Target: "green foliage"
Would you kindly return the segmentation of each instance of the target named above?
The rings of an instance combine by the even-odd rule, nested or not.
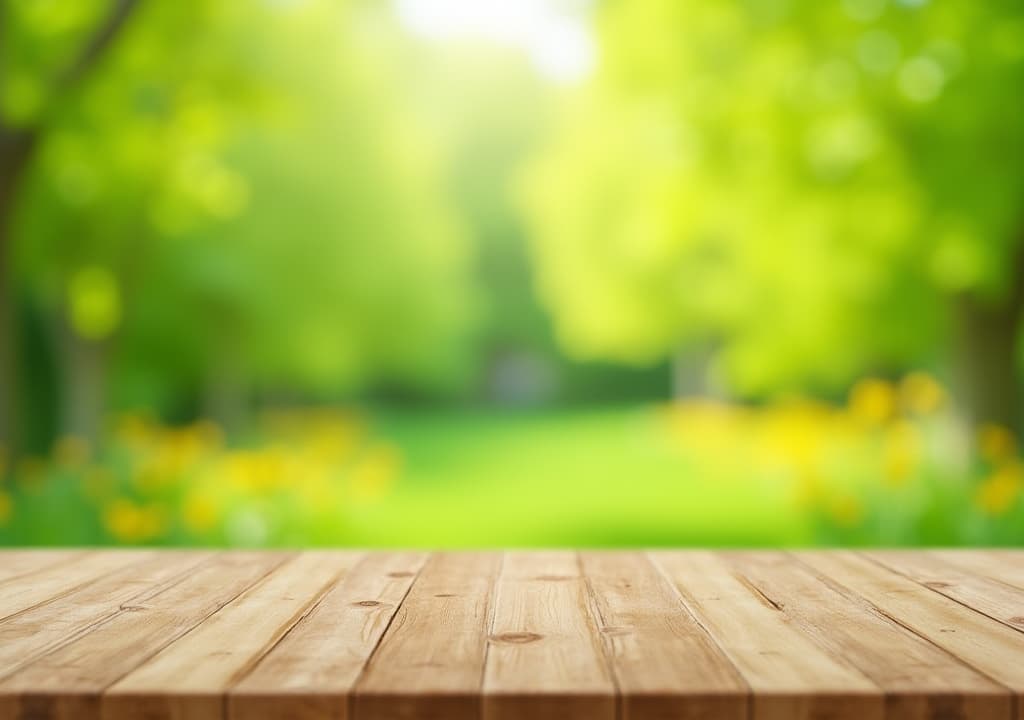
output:
[[[106,3],[83,4],[81,13],[54,12],[53,27],[35,3],[14,4],[8,70],[9,118],[44,127],[38,158],[25,185],[16,227],[16,267],[22,288],[55,324],[66,324],[81,343],[105,343],[118,381],[113,391],[119,404],[172,406],[175,399],[209,386],[241,393],[251,386],[313,394],[349,390],[380,382],[425,387],[459,384],[469,317],[468,248],[465,235],[439,187],[439,158],[411,118],[394,59],[404,41],[380,6],[332,2],[262,3],[189,1],[180,3],[140,3],[109,51],[77,91],[32,115],[18,88],[21,77],[42,93],[62,57],[87,39]]]
[[[531,171],[536,190],[528,196],[543,291],[567,347],[578,355],[642,362],[698,345],[716,350],[711,372],[742,393],[759,394],[798,387],[840,387],[865,369],[933,362],[936,347],[948,344],[947,297],[967,291],[1000,302],[1007,297],[1024,225],[1024,127],[1009,109],[1024,103],[1024,9],[1017,3],[855,1],[830,3],[716,0],[603,2],[597,17],[603,58],[595,79],[568,101],[550,145]]]

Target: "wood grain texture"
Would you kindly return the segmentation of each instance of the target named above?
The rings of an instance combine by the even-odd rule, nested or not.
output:
[[[819,647],[853,665],[886,692],[886,718],[916,720],[947,718],[973,718],[989,720],[1008,720],[1012,718],[1013,698],[1008,690],[878,611],[865,600],[840,584],[841,580],[831,580],[808,569],[781,553],[728,553],[727,557],[753,589],[791,618]]]
[[[208,552],[171,552],[147,555],[141,562],[136,562],[81,586],[64,595],[59,602],[44,603],[9,618],[0,625],[0,678],[10,675],[44,655],[75,640],[79,636],[110,619],[126,607],[143,604],[152,596],[180,580],[183,575],[211,556]]]
[[[501,553],[439,553],[432,556],[419,575],[356,686],[353,715],[361,720],[477,720],[481,714],[480,688],[483,677],[493,589],[501,563]]]
[[[236,598],[221,612],[214,613],[192,631],[128,674],[106,691],[102,704],[102,720],[131,720],[141,717],[151,720],[221,720],[227,690],[279,641],[351,563],[354,555],[318,552],[299,555],[280,566]],[[173,684],[178,692],[170,698],[161,690]]]
[[[230,720],[343,720],[349,716],[350,695],[359,676],[427,558],[424,553],[378,553],[364,558],[342,576],[331,590],[256,666],[229,694]]]
[[[451,553],[338,551],[270,552],[52,550],[0,552],[0,720],[1024,720],[1024,551],[597,552],[539,551]]]
[[[6,551],[2,554],[2,562],[0,562],[0,582],[34,574],[58,565],[66,565],[80,559],[85,555],[87,551],[35,549]]]
[[[622,716],[625,720],[685,720],[701,718],[717,718],[721,720],[739,720],[747,715],[748,688],[729,659],[685,607],[677,593],[643,553],[635,552],[581,552],[582,566],[588,581],[607,650],[621,696]]]
[[[833,578],[851,588],[886,616],[945,650],[1014,692],[1017,698],[1018,716],[1022,711],[1020,702],[1024,689],[1024,653],[1021,636],[1016,631],[939,594],[933,592],[860,556],[850,553],[815,553],[798,553],[799,559],[819,572]]]
[[[995,550],[956,550],[934,551],[928,553],[943,561],[967,570],[976,575],[981,575],[989,579],[1024,590],[1024,564],[1021,560],[1021,555],[1019,551],[994,549]]]
[[[604,655],[601,637],[591,610],[586,581],[582,576],[575,552],[512,552],[505,555],[497,588],[489,637],[484,685],[483,717],[487,720],[515,720],[520,717],[535,720],[614,720],[616,712],[615,686]]]
[[[0,621],[39,605],[59,599],[83,585],[126,566],[143,561],[152,554],[145,552],[121,552],[97,552],[85,553],[70,563],[59,563],[46,567],[38,572],[20,577],[15,576],[0,584]]]
[[[163,591],[138,604],[125,605],[110,619],[74,641],[55,650],[0,681],[0,720],[26,719],[94,720],[100,717],[100,695],[108,687],[224,606],[286,559],[283,554],[239,552],[217,556]]]
[[[749,587],[737,573],[711,552],[652,552],[653,561],[676,587],[684,603],[739,670],[752,692],[751,715],[758,720],[808,720],[825,717],[834,720],[881,720],[884,716],[884,699],[879,687],[863,674],[813,643],[780,608]]]
[[[866,553],[866,556],[932,590],[1001,622],[1012,628],[1024,632],[1024,590],[1010,583],[995,579],[973,569],[968,569],[929,552],[886,551]]]

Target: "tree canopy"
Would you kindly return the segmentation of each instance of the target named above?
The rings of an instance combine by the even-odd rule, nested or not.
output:
[[[711,376],[742,395],[763,395],[783,390],[840,388],[859,373],[930,364],[947,368],[958,316],[952,308],[964,298],[981,308],[962,322],[977,327],[979,314],[1018,304],[1018,250],[1024,237],[1024,127],[1009,109],[1024,104],[1024,7],[1012,2],[846,0],[834,3],[762,0],[609,0],[596,13],[601,60],[592,82],[565,103],[559,127],[531,170],[530,210],[542,291],[567,347],[579,355],[642,362],[698,347],[711,350]]]

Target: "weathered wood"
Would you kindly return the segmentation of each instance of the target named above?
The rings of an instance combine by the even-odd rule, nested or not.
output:
[[[929,553],[899,551],[869,552],[868,557],[934,591],[1001,622],[1024,633],[1024,590],[1010,583],[995,579],[950,563]]]
[[[1024,720],[1024,551],[847,552],[510,552],[506,553],[91,551],[0,552],[0,720],[603,720]]]
[[[824,575],[835,578],[869,602],[882,614],[928,640],[1013,691],[1017,697],[1018,713],[1024,712],[1019,703],[1024,690],[1024,654],[1019,633],[985,616],[852,553],[818,553],[799,553],[798,559]]]
[[[208,552],[173,552],[150,554],[141,562],[133,564],[84,584],[60,598],[59,602],[44,603],[13,616],[0,624],[0,678],[12,674],[20,668],[68,643],[122,611],[124,607],[143,604],[152,596],[180,580],[184,574],[212,555]],[[28,576],[25,582],[33,582]]]
[[[842,658],[882,688],[886,695],[886,717],[901,720],[918,720],[928,718],[975,718],[979,720],[1010,720],[1014,700],[1009,691],[875,609],[868,602],[833,579],[815,573],[781,553],[730,553],[726,556],[756,591],[792,619],[814,642],[837,658]]]
[[[34,607],[60,598],[85,584],[133,563],[139,563],[151,555],[144,552],[126,552],[86,553],[68,564],[60,563],[47,567],[41,571],[20,577],[13,577],[0,584],[0,621]]]
[[[62,720],[93,720],[100,717],[100,695],[104,690],[217,611],[287,558],[280,554],[235,553],[221,555],[143,603],[122,606],[116,615],[75,640],[40,658],[0,681],[0,720],[15,718],[52,718]]]
[[[515,720],[520,717],[535,720],[614,720],[616,711],[615,688],[602,647],[602,640],[592,613],[586,582],[581,573],[576,552],[513,553],[505,555],[495,598],[484,681],[484,702],[483,715],[486,720]]]
[[[759,720],[808,720],[825,717],[835,720],[881,720],[884,716],[884,702],[880,688],[863,674],[813,643],[778,607],[756,592],[722,560],[711,552],[657,552],[651,557],[673,583],[686,605],[738,669],[752,692],[752,715]]]
[[[323,718],[346,719],[354,685],[424,563],[426,555],[422,553],[379,553],[363,559],[339,579],[333,588],[229,694],[229,713],[231,720],[318,720]]]
[[[500,553],[441,553],[433,555],[419,575],[356,686],[353,716],[362,720],[395,720],[402,718],[421,720],[476,720],[481,714],[480,692],[486,654],[489,614],[494,584],[500,567]]]
[[[225,612],[215,613],[192,631],[131,672],[106,691],[103,698],[103,720],[130,720],[141,717],[151,720],[218,720],[222,717],[226,691],[268,651],[322,595],[351,562],[351,556],[326,553],[305,553],[278,567],[228,605]],[[179,692],[169,697],[162,690],[172,684]]]
[[[590,586],[598,618],[621,696],[623,716],[631,720],[655,720],[713,718],[724,720],[740,720],[747,715],[748,688],[729,659],[684,606],[676,592],[643,553],[630,552],[598,553],[582,553],[582,566]]]

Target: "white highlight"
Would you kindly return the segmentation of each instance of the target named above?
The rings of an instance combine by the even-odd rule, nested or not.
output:
[[[556,0],[396,0],[396,9],[403,24],[414,33],[438,41],[465,38],[474,38],[521,49],[526,52],[540,72],[556,82],[573,83],[586,76],[593,66],[595,52],[593,40],[584,19],[578,15],[555,6]]]

